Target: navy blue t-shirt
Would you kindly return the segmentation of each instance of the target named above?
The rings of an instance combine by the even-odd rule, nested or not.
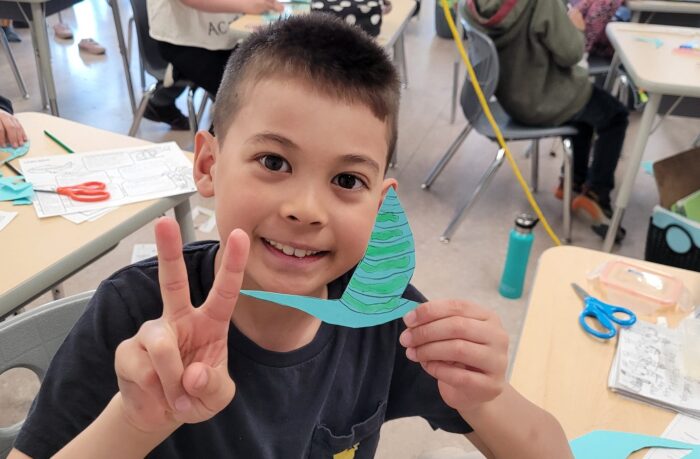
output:
[[[380,326],[358,329],[322,324],[312,342],[292,352],[275,352],[263,349],[244,335],[232,324],[228,336],[229,371],[237,387],[234,399],[225,409],[207,422],[183,425],[150,453],[149,457],[170,458],[230,457],[237,458],[332,458],[334,454],[353,448],[357,459],[374,457],[381,425],[387,420],[420,415],[433,427],[456,433],[466,433],[472,430],[454,409],[447,406],[440,397],[435,380],[417,364],[408,360],[398,338],[405,326],[399,319]],[[87,309],[56,354],[14,447],[34,458],[48,458],[88,426],[100,413],[118,390],[114,366],[115,351],[119,343],[133,336],[144,322],[162,316],[162,304],[157,275],[157,261],[151,259],[120,270],[100,285]],[[214,261],[219,242],[206,241],[185,246],[184,253],[189,279],[192,304],[200,306],[206,298],[214,280]],[[329,285],[329,298],[339,298],[350,278],[349,273]],[[407,298],[421,303],[426,299],[410,285],[403,295]]]

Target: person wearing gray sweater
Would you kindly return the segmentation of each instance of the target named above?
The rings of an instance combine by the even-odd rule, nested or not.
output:
[[[496,93],[499,102],[510,116],[522,124],[537,126],[572,124],[579,128],[579,134],[572,138],[574,153],[574,191],[579,195],[572,201],[572,208],[586,211],[597,224],[603,224],[612,217],[610,194],[614,187],[614,175],[624,141],[628,120],[628,110],[611,95],[590,82],[585,68],[577,65],[584,55],[584,37],[581,31],[583,21],[567,11],[561,0],[467,0],[464,13],[473,27],[484,32],[491,37],[499,53],[500,77]],[[589,154],[594,132],[597,136],[591,161]],[[561,200],[563,194],[561,182],[554,194]]]

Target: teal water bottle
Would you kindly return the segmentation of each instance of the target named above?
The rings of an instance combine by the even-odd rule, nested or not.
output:
[[[499,287],[499,293],[506,298],[516,299],[521,297],[529,257],[534,237],[532,231],[539,220],[530,214],[522,213],[515,218],[515,226],[510,232],[509,240],[504,270]]]

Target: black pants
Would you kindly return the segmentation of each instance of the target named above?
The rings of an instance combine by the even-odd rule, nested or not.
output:
[[[164,42],[158,42],[162,57],[173,65],[175,72],[175,78],[189,80],[199,87],[204,89],[214,98],[219,87],[231,50],[218,50],[214,51],[201,48],[176,45]],[[151,102],[155,105],[162,106],[174,103],[175,99],[182,93],[183,88],[179,87],[165,88],[161,86],[162,82],[158,82],[158,86]]]
[[[610,202],[610,193],[614,187],[614,175],[624,141],[628,120],[628,111],[618,100],[604,90],[594,86],[592,94],[584,108],[572,117],[567,123],[574,124],[579,130],[579,134],[571,138],[574,152],[573,165],[574,184],[584,184],[597,194],[602,202]],[[598,135],[593,151],[592,162],[589,157],[594,132]]]

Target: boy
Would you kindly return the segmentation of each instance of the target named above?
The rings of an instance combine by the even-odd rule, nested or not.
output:
[[[584,68],[576,65],[584,55],[584,38],[581,31],[585,25],[579,11],[571,8],[570,19],[561,0],[467,0],[466,14],[472,24],[489,35],[498,49],[500,68],[500,78],[496,95],[503,108],[515,119],[524,124],[544,126],[574,124],[580,133],[572,138],[574,154],[573,180],[574,191],[581,194],[572,201],[572,208],[585,210],[596,223],[603,223],[612,217],[610,194],[614,186],[614,175],[624,140],[629,117],[625,107],[608,93],[592,85]],[[594,131],[597,135],[592,161],[589,168],[589,154]],[[555,194],[561,200],[563,193],[561,182]]]
[[[327,15],[313,14],[278,22],[252,35],[231,58],[218,94],[214,117],[216,139],[207,132],[197,133],[194,177],[200,194],[217,197],[215,210],[222,243],[199,242],[182,249],[176,223],[162,218],[155,227],[159,261],[147,261],[121,270],[101,285],[87,310],[57,354],[10,457],[45,457],[62,448],[57,457],[158,457],[324,458],[341,457],[372,458],[383,422],[400,417],[422,416],[435,427],[466,435],[481,449],[494,457],[571,457],[562,429],[552,416],[526,401],[504,381],[507,358],[507,336],[493,313],[462,300],[427,301],[413,286],[403,296],[424,303],[401,319],[376,327],[354,329],[329,325],[298,310],[237,295],[241,288],[338,299],[365,250],[382,197],[396,182],[383,176],[396,140],[399,92],[398,75],[381,48],[359,30]]]

